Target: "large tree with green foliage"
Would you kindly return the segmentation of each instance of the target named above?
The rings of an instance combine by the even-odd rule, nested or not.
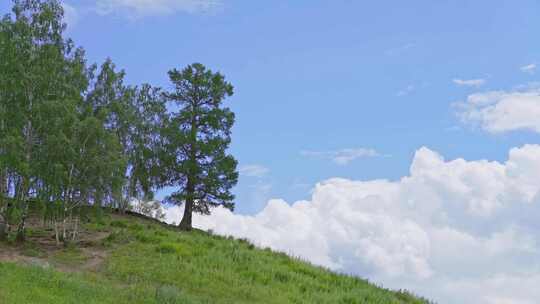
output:
[[[117,208],[123,211],[127,209],[131,201],[135,199],[151,199],[158,182],[159,170],[159,137],[161,128],[166,118],[166,112],[165,101],[159,89],[146,84],[136,87],[128,86],[124,84],[125,71],[117,71],[114,63],[109,58],[101,67],[97,76],[92,78],[91,88],[86,99],[86,103],[92,113],[101,120],[106,129],[113,133],[120,141],[122,149],[121,153],[127,163],[121,168],[123,181],[112,190],[113,199]]]
[[[185,206],[184,215],[180,224],[181,229],[192,230],[192,213],[210,214],[212,207],[221,206],[233,210],[234,206],[233,201],[234,197],[230,190],[237,183],[238,175],[236,170],[237,162],[231,155],[227,154],[227,149],[231,142],[231,129],[235,120],[234,113],[227,107],[223,106],[224,99],[233,95],[233,86],[227,82],[222,74],[213,72],[201,64],[195,63],[180,71],[175,69],[169,72],[170,79],[174,86],[174,91],[165,94],[168,100],[173,102],[175,110],[171,115],[168,126],[164,132],[165,149],[168,160],[165,165],[168,185],[175,186],[180,189],[167,197],[166,202]]]

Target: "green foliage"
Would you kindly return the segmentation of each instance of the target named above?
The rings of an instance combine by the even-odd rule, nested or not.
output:
[[[0,134],[0,239],[6,239],[7,226],[16,226],[19,238],[24,239],[29,206],[34,203],[39,204],[44,220],[55,227],[58,240],[66,241],[75,236],[82,206],[92,204],[100,211],[102,206],[110,206],[125,212],[134,199],[146,202],[137,212],[154,214],[158,219],[163,217],[158,204],[152,202],[153,193],[161,186],[175,186],[179,189],[168,198],[169,202],[187,205],[182,227],[191,229],[191,212],[209,214],[212,207],[223,206],[232,210],[234,205],[230,189],[237,183],[236,160],[226,151],[231,141],[231,129],[234,123],[234,113],[222,103],[233,94],[233,87],[222,74],[213,72],[200,64],[193,64],[180,71],[175,69],[168,73],[175,88],[173,92],[165,92],[148,84],[129,86],[124,83],[125,71],[118,70],[110,58],[100,65],[87,65],[84,50],[75,46],[73,41],[64,37],[63,9],[59,0],[14,0],[12,13],[0,19]],[[174,111],[167,112],[167,102],[173,102]]]
[[[67,166],[71,160],[69,141],[76,119],[76,105],[81,99],[81,90],[85,72],[81,68],[83,50],[75,48],[72,42],[61,37],[65,28],[62,22],[63,12],[61,4],[54,0],[21,0],[14,3],[12,16],[5,16],[0,23],[0,56],[2,60],[0,64],[0,188],[0,211],[10,219],[18,222],[18,237],[24,239],[25,220],[28,215],[28,201],[31,195],[35,197],[47,194],[51,197],[57,196],[61,188],[66,185]],[[6,204],[6,200],[10,195],[12,200]]]
[[[164,94],[168,100],[173,102],[178,109],[170,118],[167,126],[164,130],[164,137],[166,156],[166,162],[164,166],[167,170],[165,178],[166,184],[181,188],[166,199],[169,203],[178,204],[185,204],[185,213],[180,227],[190,230],[192,225],[191,221],[192,211],[209,215],[211,207],[222,206],[234,210],[233,196],[229,190],[237,183],[238,177],[237,168],[237,161],[226,151],[231,141],[231,129],[235,120],[234,114],[229,108],[222,106],[225,98],[233,95],[233,86],[227,82],[222,74],[213,72],[197,62],[180,71],[175,69],[169,72],[169,77],[175,88],[173,92]]]
[[[39,204],[45,221],[55,225],[61,234],[58,238],[65,241],[77,233],[76,228],[82,206],[92,204],[98,207],[108,205],[125,210],[131,198],[150,197],[158,184],[160,134],[166,115],[165,101],[159,89],[146,84],[136,87],[124,85],[124,71],[117,72],[112,60],[106,60],[99,70],[96,65],[87,66],[84,49],[76,47],[70,39],[64,38],[63,8],[59,0],[15,0],[12,13],[0,19],[0,107],[0,239],[6,239],[7,226],[16,226],[18,236],[23,241],[30,204]]]
[[[159,89],[146,84],[139,87],[131,87],[124,85],[123,80],[125,76],[124,70],[117,72],[114,64],[109,58],[101,67],[98,75],[94,77],[96,66],[91,67],[91,82],[90,89],[85,102],[86,110],[97,118],[102,125],[120,142],[120,152],[125,162],[116,164],[119,171],[116,176],[121,179],[110,188],[110,193],[117,207],[123,210],[128,209],[128,204],[131,199],[139,199],[152,197],[152,193],[158,182],[159,164],[159,152],[158,148],[160,131],[166,115],[165,103]]]

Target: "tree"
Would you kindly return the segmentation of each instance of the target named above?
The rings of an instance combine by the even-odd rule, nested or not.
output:
[[[126,182],[124,174],[128,168],[127,159],[127,155],[129,148],[129,139],[128,135],[132,118],[130,114],[130,101],[132,97],[131,91],[124,83],[125,71],[115,72],[116,67],[111,59],[107,59],[101,66],[99,73],[94,77],[95,66],[91,66],[91,85],[85,100],[86,110],[90,113],[86,114],[99,120],[101,125],[118,139],[121,147],[120,153],[126,161],[119,171],[122,175],[117,183],[111,184],[112,188],[107,188],[101,187],[96,190],[95,205],[99,208],[108,200],[112,202],[119,210],[125,204],[122,193]]]
[[[193,212],[209,214],[212,207],[223,206],[232,210],[234,197],[229,190],[237,183],[236,160],[226,152],[231,140],[231,131],[235,115],[221,103],[233,93],[233,88],[221,74],[212,72],[200,64],[194,64],[181,71],[173,70],[168,73],[176,89],[170,93],[163,93],[161,89],[149,85],[131,86],[124,84],[125,72],[115,70],[115,64],[109,59],[98,69],[96,65],[87,66],[84,50],[75,46],[72,40],[64,38],[63,9],[60,0],[13,0],[12,13],[0,18],[0,239],[5,239],[12,231],[16,231],[18,240],[24,240],[26,218],[31,210],[41,210],[45,225],[54,226],[57,243],[75,240],[82,206],[93,206],[101,213],[102,206],[115,207],[123,211],[135,200],[152,202],[153,192],[159,187],[173,185],[180,188],[167,199],[168,203],[185,204],[185,214],[180,225],[185,229],[191,229]],[[175,110],[168,112],[166,105],[169,100],[175,103]],[[152,203],[150,207],[156,209],[159,205]]]
[[[129,146],[126,153],[128,161],[127,184],[125,195],[128,201],[135,200],[153,200],[154,189],[158,188],[161,165],[160,156],[161,150],[161,131],[166,121],[166,104],[160,89],[153,87],[148,84],[143,84],[142,86],[131,89],[133,98],[131,99],[130,110],[130,126],[128,134],[129,142]]]
[[[167,100],[171,101],[178,110],[171,113],[167,128],[165,128],[163,136],[165,152],[166,184],[180,189],[167,197],[165,202],[180,205],[185,204],[185,209],[180,228],[186,230],[192,230],[192,213],[210,214],[212,207],[222,206],[234,210],[233,195],[229,190],[238,182],[237,161],[226,151],[231,142],[231,129],[235,120],[234,114],[229,108],[222,106],[225,98],[233,95],[233,86],[227,82],[222,74],[213,72],[201,64],[195,63],[180,71],[173,68],[169,73],[170,79],[174,86],[174,91],[165,94]]]
[[[44,140],[39,134],[49,126],[45,124],[40,124],[47,108],[46,104],[51,104],[77,98],[79,91],[73,90],[79,78],[70,79],[71,74],[68,70],[71,62],[76,57],[72,40],[64,40],[62,34],[66,25],[62,23],[63,11],[61,4],[56,0],[14,0],[13,19],[9,15],[2,19],[0,53],[3,53],[0,79],[2,91],[0,98],[2,138],[0,142],[2,188],[4,199],[10,194],[12,199],[10,204],[4,204],[4,213],[8,213],[7,218],[15,218],[17,223],[18,239],[24,240],[25,221],[28,214],[29,200],[37,195],[39,188],[43,185],[40,174],[37,169],[39,165],[39,152]]]
[[[69,39],[64,39],[63,10],[59,0],[13,0],[13,15],[6,15],[0,21],[0,238],[5,238],[8,228],[17,227],[17,239],[24,241],[25,224],[31,204],[43,206],[44,218],[61,228],[62,236],[56,233],[57,240],[66,240],[68,226],[72,227],[72,239],[76,237],[79,207],[100,201],[104,197],[111,198],[125,184],[124,173],[127,166],[120,134],[131,126],[116,124],[114,119],[106,120],[109,110],[101,112],[93,111],[88,93],[93,74],[94,68],[87,69],[83,48],[74,48],[74,43]],[[119,98],[132,97],[121,83],[113,79],[112,85],[120,84],[120,88],[114,88],[106,92],[118,93]],[[99,101],[114,106],[132,103],[128,102],[118,102],[114,96],[102,94],[103,98]]]
[[[87,104],[96,117],[100,119],[107,130],[115,134],[122,146],[122,154],[126,161],[126,165],[122,168],[123,174],[123,181],[113,193],[117,208],[122,212],[126,210],[132,200],[137,199],[151,199],[155,188],[157,187],[159,162],[158,151],[160,130],[166,116],[166,109],[165,102],[159,89],[146,84],[139,87],[124,86],[124,71],[116,72],[114,64],[109,58],[102,66],[87,97]]]
[[[9,68],[15,62],[13,53],[14,47],[10,36],[12,23],[10,19],[6,16],[0,20],[0,58],[3,58],[0,61],[0,71],[0,241],[7,239],[7,232],[8,224],[7,220],[8,202],[8,192],[9,160],[11,156],[6,147],[9,130],[8,125],[9,105],[8,101],[9,97],[5,95],[9,88],[9,83],[10,73]]]

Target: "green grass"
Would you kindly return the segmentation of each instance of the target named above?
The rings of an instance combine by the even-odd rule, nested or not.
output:
[[[28,257],[43,257],[46,255],[45,254],[41,248],[30,242],[26,242],[22,247],[21,254]]]
[[[67,266],[76,267],[82,265],[88,258],[80,249],[73,246],[70,246],[58,252],[51,257],[52,262],[56,265],[63,265]]]
[[[405,293],[394,292],[379,288],[361,279],[337,274],[282,254],[256,248],[246,241],[220,237],[197,231],[187,233],[164,227],[156,223],[136,218],[124,217],[114,220],[107,218],[98,225],[90,222],[86,228],[90,231],[107,231],[111,235],[96,245],[107,251],[107,258],[99,270],[85,272],[65,273],[47,269],[11,264],[0,264],[0,303],[116,303],[217,303],[341,303],[345,304],[360,303],[396,303],[429,303]],[[68,248],[51,256],[52,265],[62,264],[76,268],[83,263],[85,258],[77,248]]]
[[[138,302],[132,296],[129,291],[117,285],[111,284],[101,276],[82,274],[67,274],[58,272],[48,269],[42,269],[38,267],[24,267],[8,263],[0,263],[0,303],[56,303],[60,304],[69,303],[130,303],[130,299],[135,300],[135,303],[147,303],[145,302]]]

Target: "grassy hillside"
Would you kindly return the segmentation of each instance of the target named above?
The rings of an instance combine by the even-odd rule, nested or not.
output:
[[[220,237],[197,231],[186,233],[147,219],[127,215],[123,216],[111,214],[84,224],[78,245],[59,249],[54,243],[51,230],[40,227],[36,219],[30,230],[29,241],[24,245],[0,244],[0,303],[115,303],[349,303],[428,303],[404,293],[398,293],[378,288],[361,279],[336,274],[275,252],[258,249],[247,242]]]

